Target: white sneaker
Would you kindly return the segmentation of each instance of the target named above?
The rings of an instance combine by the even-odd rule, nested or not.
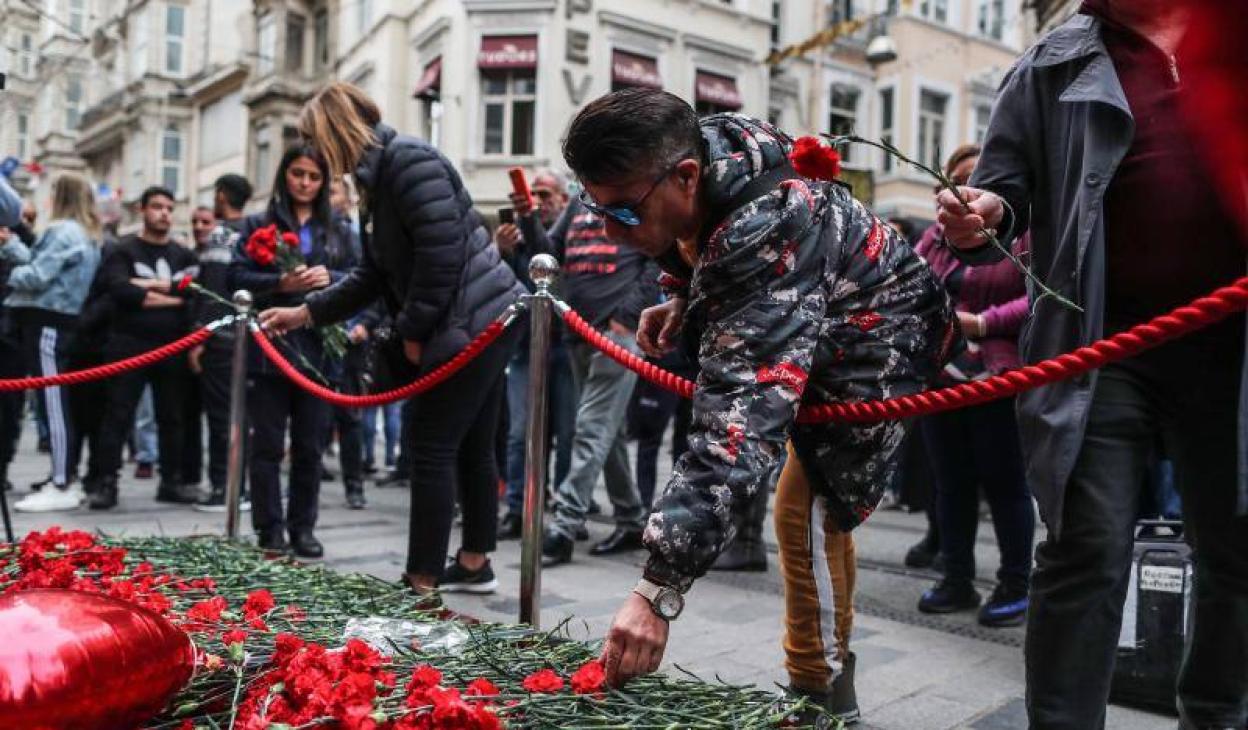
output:
[[[80,486],[75,485],[69,488],[55,487],[47,488],[23,498],[14,504],[14,510],[20,512],[36,513],[75,510],[85,500],[85,495]]]

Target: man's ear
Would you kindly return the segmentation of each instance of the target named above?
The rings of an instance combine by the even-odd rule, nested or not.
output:
[[[701,172],[701,161],[692,158],[688,158],[679,162],[674,171],[675,176],[683,191],[690,194],[695,193],[700,182]]]

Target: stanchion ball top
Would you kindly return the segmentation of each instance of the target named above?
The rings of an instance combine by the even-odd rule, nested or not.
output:
[[[529,264],[529,274],[534,284],[540,287],[548,287],[554,283],[560,268],[557,260],[549,254],[538,254],[532,258]]]
[[[249,290],[241,289],[234,292],[232,296],[232,301],[236,308],[246,311],[251,309],[254,303],[253,296]]]

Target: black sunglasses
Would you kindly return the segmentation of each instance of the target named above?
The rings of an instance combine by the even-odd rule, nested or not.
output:
[[[578,197],[581,203],[589,210],[600,216],[609,217],[626,226],[639,226],[642,221],[637,211],[654,191],[676,168],[680,163],[689,158],[687,154],[682,156],[663,171],[652,183],[645,193],[635,201],[627,204],[609,205],[602,205],[593,200],[586,189],[582,188]]]

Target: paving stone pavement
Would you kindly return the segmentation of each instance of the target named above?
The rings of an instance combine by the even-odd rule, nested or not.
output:
[[[966,614],[933,618],[918,613],[914,605],[935,574],[902,568],[902,556],[924,531],[923,516],[883,511],[855,534],[860,562],[853,647],[858,655],[857,689],[865,730],[1025,729],[1021,629],[983,630]],[[714,574],[694,585],[685,614],[673,625],[665,669],[681,668],[709,680],[755,684],[771,690],[785,680],[781,647],[781,592],[773,542],[770,571],[756,574]],[[367,510],[347,510],[340,482],[323,484],[318,535],[326,546],[326,564],[339,570],[370,573],[392,581],[401,574],[406,548],[408,493],[369,485]],[[573,563],[543,572],[542,626],[552,627],[568,618],[568,632],[578,639],[600,639],[639,574],[643,553],[607,558],[588,558],[583,542]],[[120,508],[104,513],[78,511],[37,515],[15,514],[18,535],[54,524],[115,534],[174,536],[224,532],[224,516],[155,503],[156,480],[135,481],[131,464],[123,475]],[[449,596],[450,607],[485,620],[515,621],[518,614],[519,542],[502,542],[492,560],[501,585],[494,596]],[[27,484],[47,476],[48,458],[35,452],[29,428],[10,476],[19,489],[10,501],[27,491]],[[1176,727],[1176,720],[1111,705],[1106,726],[1112,730],[1167,730]],[[989,590],[997,556],[987,524],[976,548],[982,589]],[[602,519],[590,523],[591,540],[602,539],[611,527]],[[250,538],[249,518],[243,515],[244,533]],[[607,504],[600,485],[599,502]]]

